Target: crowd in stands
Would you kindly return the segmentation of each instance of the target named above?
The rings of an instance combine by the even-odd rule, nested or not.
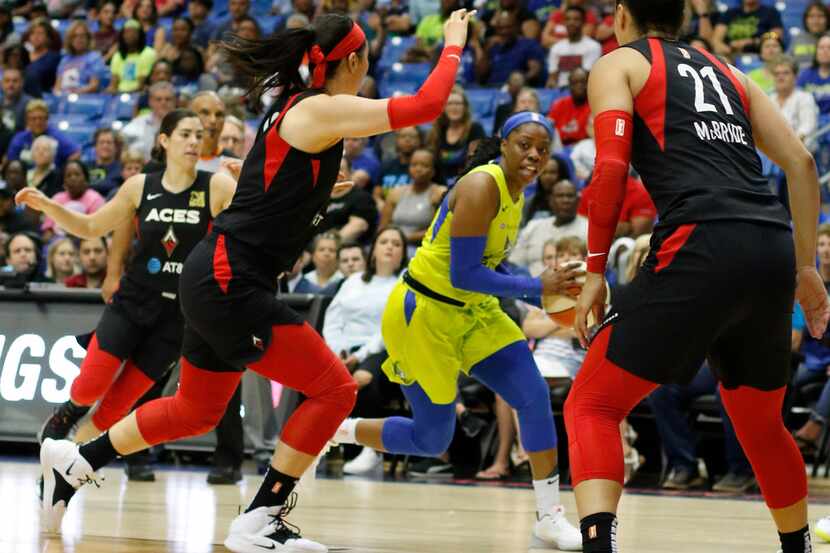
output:
[[[197,112],[206,130],[199,168],[216,171],[224,157],[244,158],[272,97],[250,98],[217,43],[229,31],[251,40],[282,29],[306,26],[320,13],[347,13],[366,31],[372,67],[360,94],[379,98],[417,90],[440,52],[443,22],[459,7],[478,8],[454,88],[440,117],[431,126],[406,128],[372,139],[346,138],[340,173],[356,187],[333,196],[318,234],[290,272],[277,276],[280,293],[317,293],[333,297],[322,332],[329,346],[345,360],[360,387],[356,416],[379,416],[390,401],[403,403],[379,368],[385,356],[379,320],[391,287],[424,236],[434,214],[480,139],[495,133],[513,112],[534,111],[551,118],[557,133],[552,156],[535,184],[528,188],[522,230],[508,258],[515,271],[537,276],[547,267],[584,257],[595,148],[587,87],[590,69],[600,56],[618,47],[613,31],[615,0],[72,0],[8,0],[0,3],[0,154],[0,275],[13,274],[24,282],[50,282],[70,287],[100,288],[106,276],[107,239],[77,240],[51,221],[15,206],[12,197],[22,187],[35,186],[58,202],[85,214],[98,210],[130,175],[162,168],[151,157],[162,118],[174,108],[186,106]],[[821,170],[830,170],[830,142],[814,134],[830,120],[830,9],[820,1],[790,0],[772,5],[756,0],[687,0],[689,15],[683,38],[698,47],[728,59],[771,96],[797,134],[816,152]],[[715,392],[715,384],[705,366],[690,387],[667,387],[649,400],[668,459],[667,487],[684,488],[701,484],[687,410],[694,398]],[[542,374],[552,379],[573,379],[584,355],[570,330],[553,323],[536,304],[503,302],[529,339]],[[609,282],[621,287],[631,280],[648,251],[648,238],[658,215],[643,184],[632,171],[610,262]],[[496,397],[491,405],[502,440],[491,465],[479,474],[482,479],[503,479],[526,458],[517,444],[514,417],[505,403]],[[806,359],[796,375],[796,387],[828,379],[830,344],[799,333],[792,350]],[[719,489],[744,491],[753,477],[725,417],[729,472]],[[809,419],[796,433],[806,452],[815,449],[830,414],[830,384]],[[347,465],[347,472],[361,473],[379,466],[381,455],[366,449]],[[459,402],[459,425],[467,438],[478,436],[484,425]],[[822,275],[830,282],[830,227],[823,227],[819,248]],[[424,475],[453,470],[446,456],[421,468]],[[782,176],[766,159],[765,171],[786,202]],[[629,431],[622,431],[627,460],[638,462]]]

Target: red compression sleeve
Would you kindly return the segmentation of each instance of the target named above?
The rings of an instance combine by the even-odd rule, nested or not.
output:
[[[624,111],[610,110],[601,113],[595,117],[594,124],[597,155],[593,176],[590,186],[594,187],[593,198],[588,207],[589,221],[587,271],[604,275],[608,253],[614,237],[622,205],[625,199],[626,183],[631,155],[633,127],[632,115]]]
[[[456,72],[461,60],[462,49],[457,46],[446,46],[443,50],[437,65],[415,95],[395,97],[389,99],[387,111],[391,129],[397,129],[432,122],[440,115],[455,82]]]

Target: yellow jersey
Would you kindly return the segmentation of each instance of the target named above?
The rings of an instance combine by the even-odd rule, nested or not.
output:
[[[417,280],[435,292],[468,304],[476,304],[488,299],[490,295],[456,288],[452,285],[450,277],[450,232],[453,214],[449,207],[449,194],[442,202],[414,257],[409,264],[409,273]],[[497,163],[477,166],[466,174],[483,172],[493,176],[499,189],[500,203],[498,211],[490,224],[482,264],[493,270],[507,257],[512,247],[516,242],[523,211],[524,199],[523,194],[516,202],[511,197],[502,168]]]

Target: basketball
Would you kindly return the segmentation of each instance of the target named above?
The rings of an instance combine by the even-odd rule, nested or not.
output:
[[[542,301],[544,310],[553,321],[562,326],[569,327],[573,326],[575,319],[575,307],[578,295],[585,280],[584,275],[577,278],[580,287],[575,287],[569,291],[574,297],[559,294],[543,296]],[[593,312],[588,314],[588,327],[593,326],[596,322]],[[574,264],[579,271],[586,271],[586,262],[578,262]],[[606,282],[606,307],[610,302],[610,289]]]

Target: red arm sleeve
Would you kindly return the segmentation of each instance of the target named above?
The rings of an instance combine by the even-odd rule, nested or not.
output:
[[[606,266],[608,252],[613,240],[621,208],[625,198],[626,184],[631,156],[633,125],[632,114],[614,109],[597,115],[594,121],[597,152],[595,168],[590,186],[594,188],[589,207],[588,251],[587,268],[589,272],[603,274]]]
[[[461,60],[462,49],[457,46],[446,46],[443,50],[438,63],[415,95],[395,97],[389,100],[387,110],[391,129],[397,129],[432,122],[440,115],[455,82],[456,72]]]

